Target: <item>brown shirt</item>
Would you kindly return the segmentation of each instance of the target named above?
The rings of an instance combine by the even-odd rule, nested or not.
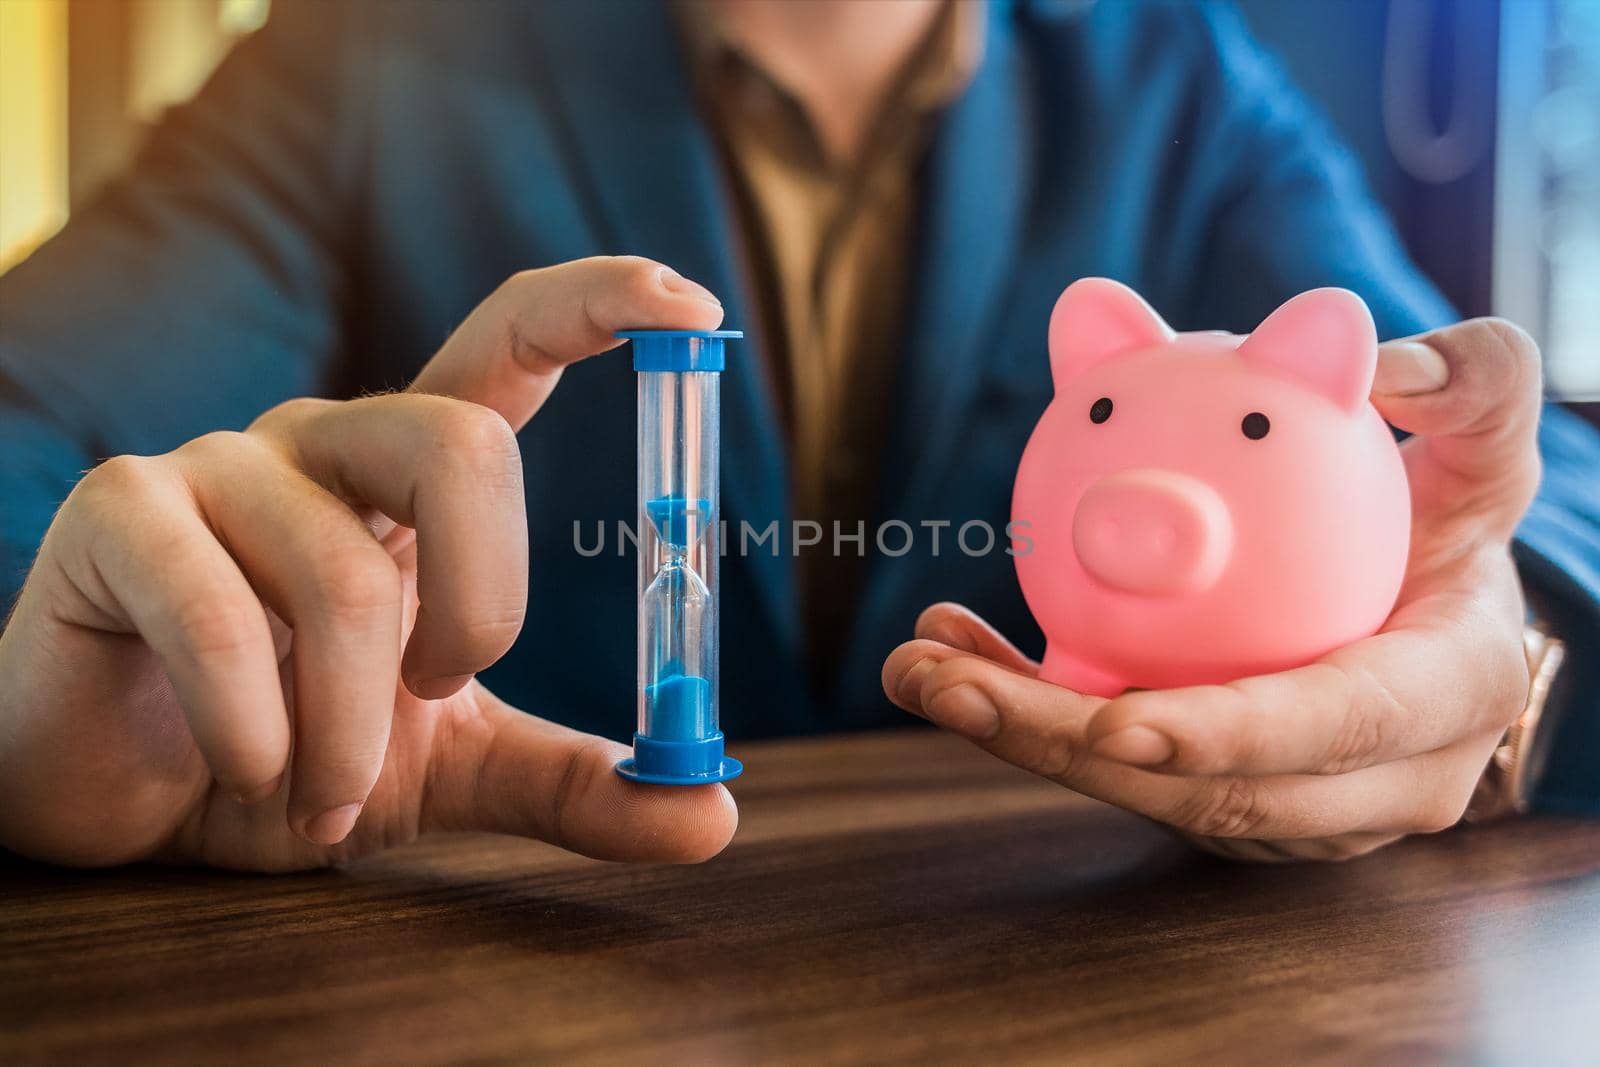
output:
[[[937,115],[969,82],[982,48],[982,14],[976,3],[951,2],[894,78],[854,159],[833,161],[799,99],[721,31],[711,11],[698,7],[681,11],[697,92],[723,147],[789,444],[794,516],[821,525],[822,542],[801,554],[797,576],[816,683],[828,678],[859,598],[864,558],[873,541],[872,514],[903,326],[918,200],[918,175]],[[864,529],[864,540],[834,543],[835,525],[846,536]]]

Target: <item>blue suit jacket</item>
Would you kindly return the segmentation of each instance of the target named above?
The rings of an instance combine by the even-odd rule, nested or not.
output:
[[[2,593],[17,586],[56,504],[99,456],[161,452],[213,428],[241,426],[282,398],[402,386],[473,306],[513,271],[599,253],[635,253],[667,262],[724,297],[728,324],[750,331],[725,377],[724,509],[731,524],[788,520],[784,448],[720,167],[662,4],[276,4],[268,27],[239,47],[196,100],[167,115],[131,171],[0,285],[0,480]],[[1005,523],[1016,459],[1050,392],[1043,333],[1053,298],[1074,278],[1105,274],[1132,284],[1178,327],[1248,330],[1287,296],[1320,285],[1345,285],[1366,297],[1385,336],[1408,333],[1454,317],[1409,263],[1345,153],[1225,9],[1183,4],[1021,4],[992,6],[987,51],[974,82],[943,119],[925,169],[912,298],[895,394],[882,402],[891,427],[883,517]],[[529,620],[518,644],[486,677],[499,694],[538,714],[623,737],[633,722],[633,560],[575,551],[573,522],[628,520],[634,509],[634,377],[622,354],[579,364],[522,436],[532,552]],[[791,560],[764,553],[724,561],[722,717],[731,738],[862,727],[901,721],[879,692],[879,664],[930,601],[964,600],[1036,653],[1042,644],[1003,552],[975,560],[951,551],[948,530],[938,557],[925,535],[905,557],[876,556],[830,705],[818,707],[805,693]],[[1551,413],[1548,484],[1524,531],[1525,572],[1568,634],[1591,642],[1573,657],[1586,670],[1560,751],[1584,755],[1553,778],[1551,804],[1588,803],[1600,768],[1600,685],[1593,673],[1600,587],[1600,524],[1592,491],[1600,450],[1589,428]]]

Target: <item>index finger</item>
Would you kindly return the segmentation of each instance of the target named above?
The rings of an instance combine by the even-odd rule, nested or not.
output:
[[[619,256],[585,259],[515,274],[478,307],[420,372],[409,391],[439,394],[477,403],[496,411],[515,429],[520,429],[545,401],[567,365],[621,345],[614,333],[624,329],[668,329],[711,330],[720,325],[724,311],[710,291],[660,263],[639,257]]]
[[[964,737],[1006,761],[1087,795],[1205,837],[1276,839],[1317,839],[1353,833],[1395,834],[1444,828],[1460,818],[1459,800],[1468,794],[1467,784],[1459,781],[1464,768],[1475,772],[1497,735],[1471,737],[1412,760],[1383,763],[1339,775],[1284,774],[1267,777],[1232,776],[1193,777],[1148,770],[1102,756],[1084,746],[1083,718],[1106,703],[1013,671],[980,657],[927,639],[903,645],[890,656],[884,671],[885,690],[898,705]],[[1417,780],[1449,783],[1440,791],[1416,790]]]
[[[881,680],[886,696],[899,707],[970,740],[1001,759],[1045,777],[1060,779],[1067,775],[1084,747],[1084,729],[1095,709],[1104,703],[1103,698],[1083,695],[1042,680],[1029,673],[930,638],[918,638],[894,648],[882,667]]]
[[[1439,749],[1467,737],[1505,727],[1520,707],[1527,688],[1520,639],[1496,620],[1517,616],[1492,607],[1500,598],[1462,590],[1444,590],[1405,608],[1390,629],[1341,649],[1306,667],[1217,685],[1132,692],[1110,701],[1089,723],[1085,735],[1094,754],[1165,773],[1192,776],[1300,774],[1338,774]],[[1474,572],[1466,581],[1503,596],[1516,597],[1504,574]]]

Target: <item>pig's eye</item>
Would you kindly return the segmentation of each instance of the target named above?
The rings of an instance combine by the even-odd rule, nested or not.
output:
[[[1094,402],[1090,409],[1089,416],[1092,422],[1096,424],[1105,423],[1111,416],[1113,409],[1113,401],[1108,397],[1101,397]]]
[[[1259,440],[1267,436],[1271,428],[1269,418],[1260,412],[1251,412],[1244,417],[1241,423],[1241,430],[1245,437],[1251,440]]]

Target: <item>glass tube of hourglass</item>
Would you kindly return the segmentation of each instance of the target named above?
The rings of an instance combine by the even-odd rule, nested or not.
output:
[[[717,421],[719,375],[713,372],[647,372],[639,374],[641,515],[638,730],[645,737],[668,742],[695,742],[717,734],[717,515],[717,440],[714,431]]]
[[[720,386],[724,338],[742,336],[733,330],[708,333],[637,331],[623,335],[633,339],[638,383],[638,530],[637,723],[633,756],[617,768],[625,777],[662,784],[691,784],[725,780],[739,774],[742,765],[724,755],[718,705],[718,587],[720,551],[719,491]]]

